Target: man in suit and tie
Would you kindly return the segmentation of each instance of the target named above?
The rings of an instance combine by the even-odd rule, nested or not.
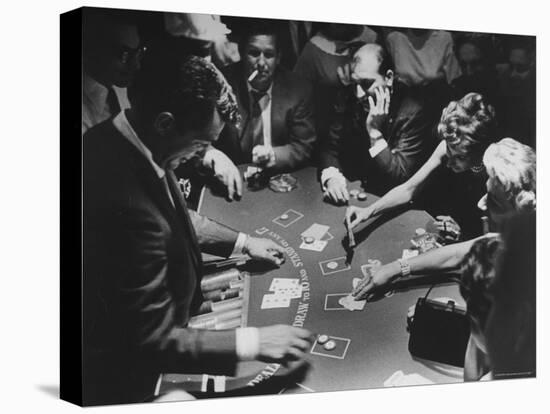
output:
[[[283,363],[292,359],[301,359],[310,342],[310,332],[287,325],[219,331],[197,330],[187,327],[188,320],[198,309],[202,301],[200,282],[202,275],[201,251],[222,256],[241,253],[279,266],[283,261],[283,249],[271,240],[250,237],[188,210],[175,181],[173,168],[198,156],[216,138],[225,124],[236,121],[236,106],[230,89],[212,65],[199,57],[181,58],[179,54],[164,47],[144,57],[142,68],[130,92],[133,107],[90,129],[83,138],[83,399],[85,405],[137,402],[151,400],[160,372],[172,372],[233,374],[237,361],[256,359]]]
[[[246,29],[246,33],[242,33],[239,45],[242,61],[228,67],[224,73],[236,94],[242,120],[240,128],[227,125],[216,145],[237,164],[253,162],[263,168],[273,171],[288,171],[297,169],[307,164],[310,160],[316,140],[312,109],[310,83],[279,66],[281,55],[278,42],[276,25],[261,22],[253,24]]]

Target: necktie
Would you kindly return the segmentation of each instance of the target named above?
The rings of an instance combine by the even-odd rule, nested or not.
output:
[[[251,91],[251,108],[249,121],[245,133],[241,142],[241,147],[247,158],[250,158],[253,147],[257,145],[263,144],[264,140],[263,132],[262,109],[259,102],[265,94],[253,91]]]
[[[110,115],[113,116],[117,114],[122,110],[118,101],[118,98],[112,86],[111,88],[108,88],[108,92],[106,101]]]

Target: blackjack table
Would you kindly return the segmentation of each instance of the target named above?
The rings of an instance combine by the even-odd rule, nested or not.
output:
[[[235,377],[197,376],[164,373],[160,391],[176,388],[191,390],[206,396],[249,395],[256,393],[298,393],[366,389],[395,385],[395,376],[413,378],[409,384],[451,383],[464,381],[462,368],[413,357],[408,349],[409,333],[407,327],[408,310],[432,287],[429,297],[455,301],[459,305],[464,305],[456,282],[435,275],[417,276],[391,286],[368,301],[362,310],[349,310],[339,305],[338,299],[350,293],[354,279],[363,277],[361,266],[377,261],[387,263],[401,257],[404,250],[411,248],[411,239],[434,220],[424,211],[409,208],[400,210],[364,225],[355,232],[355,248],[349,248],[348,235],[344,220],[346,207],[333,205],[325,201],[314,168],[306,168],[292,173],[297,187],[287,192],[274,192],[268,186],[261,188],[244,188],[241,201],[229,202],[209,187],[203,190],[198,209],[201,214],[252,236],[270,238],[285,248],[285,263],[277,268],[249,261],[231,262],[231,271],[239,270],[245,285],[240,292],[242,311],[241,326],[261,327],[276,324],[287,324],[307,329],[316,336],[325,335],[337,345],[329,350],[315,339],[303,362],[286,365],[254,361],[239,363]],[[274,279],[299,279],[301,292],[299,297],[294,297],[284,307],[264,307],[264,295],[270,295]],[[306,249],[303,233],[313,225],[326,227],[322,251]],[[379,197],[367,193],[365,201],[351,196],[349,205],[368,206]],[[359,182],[350,182],[348,189],[354,193],[363,191]]]

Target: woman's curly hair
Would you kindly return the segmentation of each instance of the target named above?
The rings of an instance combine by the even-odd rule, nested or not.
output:
[[[496,121],[494,108],[485,101],[482,95],[475,93],[468,93],[464,97],[457,101],[451,101],[443,111],[437,128],[438,136],[446,141],[448,145],[453,146],[461,145],[470,154],[478,154],[480,158],[488,146],[495,141],[496,135]]]

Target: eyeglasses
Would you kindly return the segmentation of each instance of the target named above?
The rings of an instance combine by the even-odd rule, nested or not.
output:
[[[121,47],[117,54],[118,59],[120,60],[122,64],[126,64],[131,61],[134,60],[140,61],[147,49],[144,45],[136,49],[133,49],[125,47]]]

